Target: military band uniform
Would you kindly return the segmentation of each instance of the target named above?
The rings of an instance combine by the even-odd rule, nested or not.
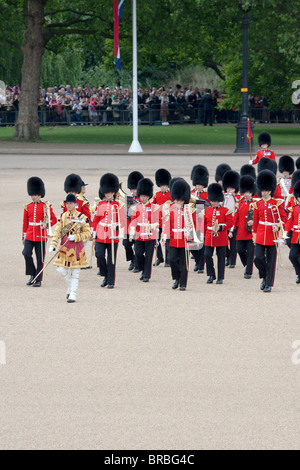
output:
[[[300,285],[300,203],[296,200],[300,198],[300,181],[296,183],[294,189],[295,205],[289,209],[288,220],[285,229],[288,234],[291,234],[291,242],[290,249],[289,258],[295,270],[296,274],[296,283]]]
[[[152,200],[152,204],[158,204],[160,207],[159,230],[156,253],[156,259],[154,265],[158,265],[164,262],[168,267],[169,263],[169,240],[166,241],[165,246],[165,257],[164,257],[160,241],[162,232],[162,210],[164,205],[167,201],[171,201],[171,197],[169,189],[169,184],[171,179],[171,175],[169,171],[165,169],[161,168],[156,171],[155,176],[155,182],[158,187],[163,187],[164,191],[163,190],[156,192]]]

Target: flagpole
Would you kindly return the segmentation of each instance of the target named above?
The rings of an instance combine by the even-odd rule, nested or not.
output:
[[[132,31],[133,37],[133,140],[129,149],[128,153],[142,153],[143,151],[138,139],[138,99],[137,76],[137,31],[136,8],[136,0],[132,0],[132,4],[133,32]]]

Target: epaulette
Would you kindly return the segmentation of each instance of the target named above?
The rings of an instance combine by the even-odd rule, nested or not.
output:
[[[291,211],[288,215],[288,220],[290,220],[291,219],[293,215]]]
[[[292,213],[293,211],[293,207],[288,207],[290,208],[286,209]]]
[[[283,204],[284,202],[284,200],[282,199],[278,199],[277,202],[277,206],[279,206]]]
[[[252,203],[252,205],[253,209],[257,209],[257,201],[256,201]]]
[[[27,212],[28,208],[28,204],[25,204],[24,206],[24,210],[26,210]]]
[[[228,210],[226,214],[225,213],[226,216],[231,214],[234,212],[232,210]]]
[[[65,203],[64,201],[63,201],[59,204],[63,207]]]

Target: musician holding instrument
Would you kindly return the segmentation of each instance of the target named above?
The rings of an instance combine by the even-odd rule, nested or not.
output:
[[[239,188],[240,175],[237,171],[229,170],[223,175],[222,184],[224,193],[224,201],[223,206],[232,211],[232,217],[235,214],[237,205],[239,201],[240,197],[238,194]],[[227,250],[226,257],[226,266],[229,266],[229,268],[235,268],[237,255],[236,243],[236,239],[237,229],[232,226],[228,233],[229,241],[229,246]]]
[[[126,223],[125,230],[126,228],[126,233],[122,242],[125,249],[126,257],[126,261],[130,262],[128,270],[138,274],[139,271],[134,250],[134,241],[129,242],[129,227],[131,220],[133,212],[132,211],[132,207],[137,204],[140,203],[140,199],[136,196],[137,187],[139,180],[143,179],[144,177],[142,173],[138,171],[133,171],[128,175],[127,182],[127,186],[130,191],[131,195],[129,196],[126,195]]]
[[[189,203],[190,199],[190,187],[186,181],[180,178],[173,183],[171,189],[171,197],[173,201],[169,208],[169,211],[164,214],[163,223],[162,244],[164,245],[169,239],[169,257],[173,282],[172,289],[176,289],[179,287],[181,291],[185,291],[187,286],[188,274],[189,252],[187,249],[187,243],[193,239],[193,233],[195,232],[196,218],[195,209],[193,205]]]
[[[96,213],[93,220],[92,226],[96,258],[100,269],[100,275],[104,278],[100,287],[107,287],[112,290],[115,285],[116,261],[119,242],[121,238],[121,228],[124,228],[125,221],[124,204],[121,205],[116,199],[119,186],[119,179],[115,174],[107,173],[101,177],[100,181],[99,196],[104,195],[103,200],[99,202]]]
[[[54,265],[65,280],[68,286],[66,296],[68,304],[76,301],[80,272],[80,268],[88,266],[84,243],[90,238],[91,233],[88,221],[85,215],[76,210],[77,200],[75,194],[68,194],[65,201],[67,209],[59,218],[49,250],[50,253],[56,250],[60,239],[62,239],[55,258]]]
[[[91,220],[91,215],[89,207],[88,201],[83,199],[80,195],[82,188],[82,180],[80,176],[73,173],[68,175],[65,179],[64,186],[64,191],[68,194],[74,194],[76,197],[76,210],[85,215],[89,222],[90,218]],[[61,215],[68,210],[64,200],[61,204]]]
[[[253,197],[256,192],[256,186],[255,181],[252,176],[245,175],[240,178],[240,190],[241,198],[238,204],[233,220],[233,228],[237,229],[236,242],[237,251],[243,266],[245,267],[244,276],[245,279],[250,279],[253,273],[254,251],[254,246],[252,237],[253,215]]]
[[[295,201],[295,205],[289,209],[288,221],[285,227],[286,233],[290,233],[292,234],[290,251],[289,258],[295,270],[296,274],[296,284],[300,284],[300,180],[295,185],[293,190]]]
[[[163,256],[163,252],[161,246],[160,241],[162,230],[162,207],[167,201],[171,201],[171,197],[169,189],[169,184],[171,179],[171,175],[169,171],[165,169],[161,168],[156,171],[155,176],[155,181],[160,190],[154,194],[152,202],[159,205],[161,210],[160,209],[159,230],[159,237],[157,242],[156,255],[156,259],[153,266],[157,266],[160,264],[165,262],[165,267],[169,267],[169,244],[167,239],[165,246],[165,257]]]
[[[254,213],[253,216],[253,240],[255,244],[255,257],[254,262],[259,272],[259,276],[262,280],[260,286],[261,290],[268,293],[271,292],[274,281],[277,256],[280,256],[279,231],[281,226],[286,220],[286,213],[284,209],[284,201],[275,199],[274,196],[277,184],[276,176],[271,170],[262,170],[257,177],[257,187],[258,193],[261,198],[253,204]]]
[[[23,223],[23,232],[22,241],[24,246],[22,253],[25,259],[26,273],[30,278],[26,285],[40,288],[42,281],[42,273],[35,279],[36,275],[42,270],[44,261],[46,244],[48,237],[48,230],[56,224],[57,220],[50,203],[40,201],[45,195],[45,189],[44,182],[38,177],[30,177],[27,182],[27,191],[33,202],[24,206]],[[36,266],[33,259],[33,250],[35,250],[36,260]]]
[[[225,276],[225,263],[226,249],[228,245],[228,230],[233,226],[233,220],[232,211],[222,205],[224,198],[222,187],[219,183],[213,183],[208,186],[208,199],[211,203],[211,207],[206,208],[204,212],[205,253],[204,253],[208,278],[207,283],[211,285],[216,278],[216,276],[213,259],[214,249],[216,248],[218,263],[217,262],[218,269],[217,284],[223,284]]]

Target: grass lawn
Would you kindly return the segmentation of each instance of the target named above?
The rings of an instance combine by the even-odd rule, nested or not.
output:
[[[214,125],[213,127],[197,125],[185,125],[181,126],[177,125],[163,126],[139,126],[139,140],[142,145],[236,145],[236,128],[233,123],[232,125]],[[50,143],[70,143],[93,144],[122,144],[131,145],[133,132],[132,126],[99,126],[95,127],[85,126],[76,126],[70,127],[60,126],[49,127],[40,127],[41,142]],[[271,134],[272,140],[272,145],[300,145],[300,126],[294,126],[290,125],[284,126],[273,125],[265,126],[263,124],[254,126],[254,142],[257,146],[257,136],[262,130],[266,130]],[[0,141],[13,141],[13,137],[14,128],[2,127],[0,130]]]

